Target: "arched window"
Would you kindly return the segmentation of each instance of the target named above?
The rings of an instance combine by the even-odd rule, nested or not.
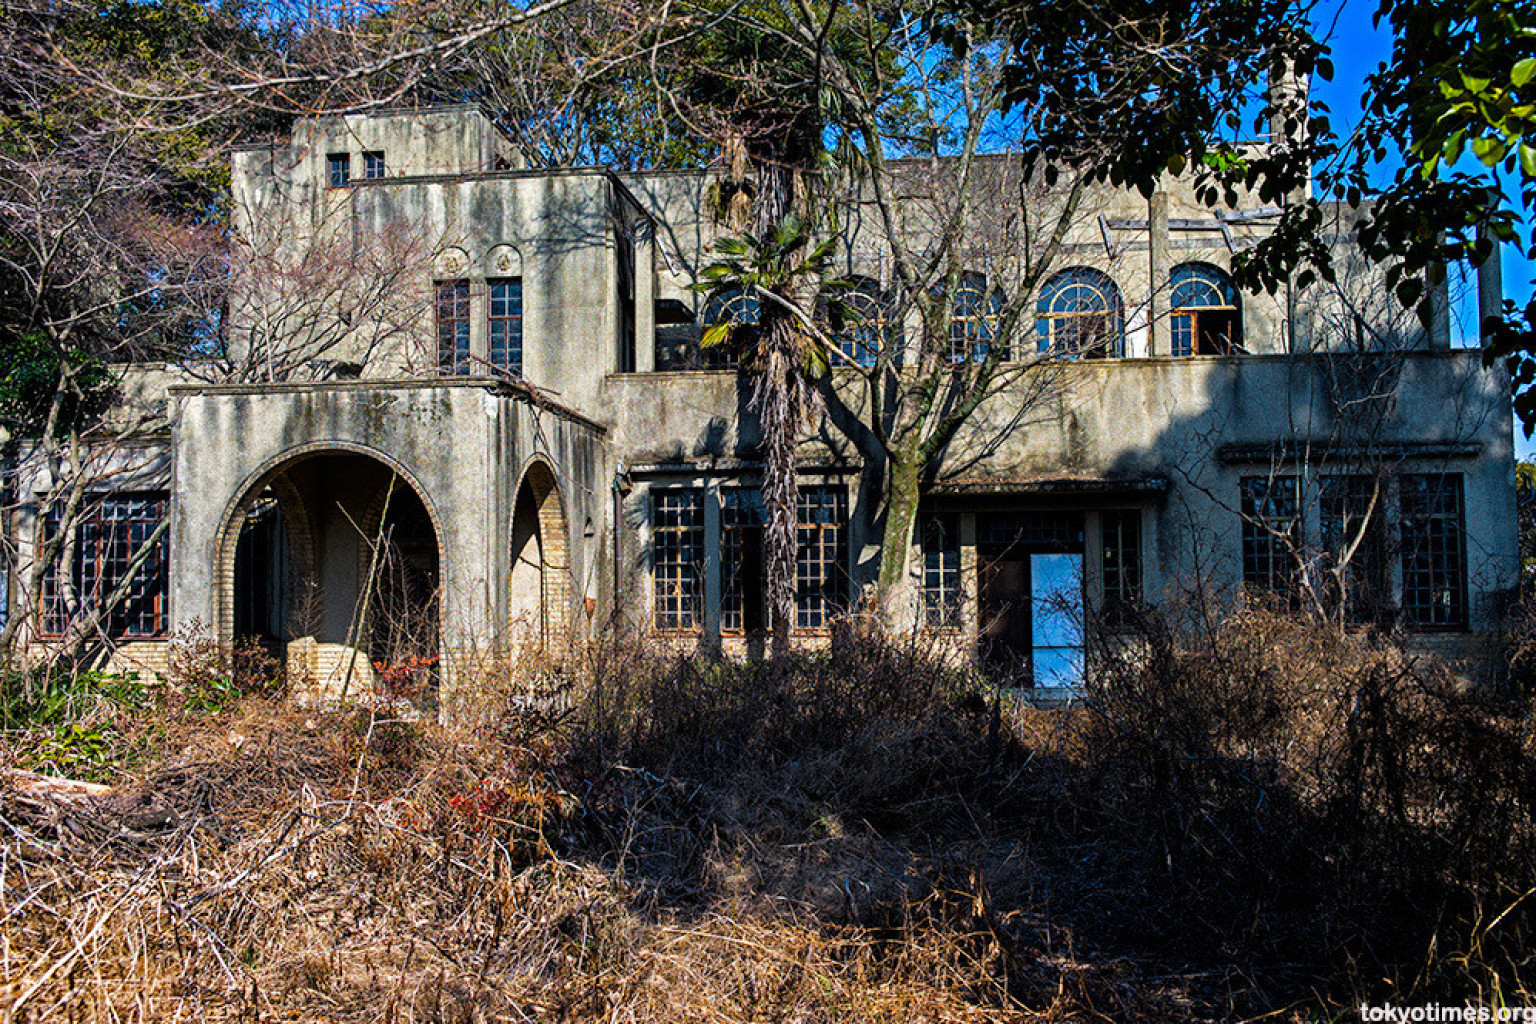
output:
[[[751,343],[755,331],[745,335],[739,328],[754,328],[760,323],[761,311],[760,300],[756,293],[731,285],[713,292],[706,302],[703,317],[703,325],[706,330],[711,326],[724,322],[732,322],[736,328],[727,342],[702,351],[701,356],[703,364],[707,369],[734,369],[738,364],[739,352]]]
[[[865,277],[852,277],[846,287],[833,294],[826,310],[826,324],[838,347],[849,361],[861,367],[873,366],[882,350],[891,345],[894,337],[891,306],[885,293],[876,281]]]
[[[1220,269],[1206,263],[1185,263],[1174,268],[1171,275],[1171,352],[1172,356],[1219,355],[1242,351],[1241,311],[1238,293],[1230,278]]]
[[[1118,357],[1123,355],[1124,308],[1118,288],[1109,276],[1100,271],[1085,267],[1073,267],[1059,272],[1046,282],[1037,305],[1036,333],[1038,350],[1042,354],[1050,352],[1079,355],[1088,358]]]
[[[949,332],[951,361],[959,363],[969,359],[980,361],[986,358],[993,348],[1001,315],[1006,304],[1006,297],[1000,288],[990,287],[985,274],[967,271],[961,277],[952,307]],[[998,357],[1007,361],[1009,354],[1005,346]]]

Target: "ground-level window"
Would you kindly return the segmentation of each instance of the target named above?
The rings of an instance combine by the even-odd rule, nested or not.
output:
[[[122,598],[102,617],[101,630],[113,637],[159,637],[167,632],[167,564],[168,538],[164,533],[146,553],[145,546],[167,514],[167,497],[163,491],[108,495],[99,499],[76,528],[67,588],[57,560],[44,577],[41,598],[41,628],[44,635],[61,635],[70,623],[71,589],[77,613],[87,614],[101,608],[128,582]],[[56,511],[49,515],[47,530],[50,536],[59,531],[60,514]],[[146,556],[129,580],[134,560],[143,552]]]
[[[925,622],[931,629],[958,629],[962,623],[961,551],[957,514],[932,512],[924,517],[921,530],[923,561],[923,594]]]
[[[494,366],[520,376],[523,371],[523,311],[522,278],[493,278],[488,280],[488,360]]]
[[[847,606],[847,496],[845,488],[834,486],[814,486],[800,488],[797,504],[796,628],[814,630],[826,628]]]
[[[1301,537],[1300,507],[1298,491],[1299,477],[1290,475],[1245,477],[1241,480],[1242,540],[1243,582],[1248,588],[1278,594],[1289,606],[1297,600],[1296,575],[1296,552],[1300,549]]]
[[[656,629],[669,631],[692,630],[702,626],[704,547],[704,492],[698,488],[661,490],[654,492],[653,528],[653,549],[654,612]]]
[[[653,572],[655,591],[655,625],[658,630],[694,630],[706,626],[704,598],[706,582],[720,586],[719,629],[725,635],[747,635],[770,628],[766,596],[765,504],[759,487],[658,489],[653,492]],[[833,485],[801,486],[797,503],[796,627],[803,630],[822,630],[847,607],[847,499],[845,487]],[[718,534],[711,539],[706,532],[706,508],[718,500]]]
[[[1117,621],[1140,602],[1142,594],[1141,517],[1139,510],[1105,510],[1100,513],[1100,528],[1102,557],[1103,612],[1108,621]]]
[[[1400,479],[1400,518],[1404,616],[1410,625],[1434,628],[1463,628],[1467,625],[1466,564],[1464,536],[1462,479],[1459,474],[1404,474]]]
[[[438,364],[439,371],[445,375],[466,375],[471,373],[471,334],[470,285],[467,279],[437,281],[435,302]]]
[[[728,634],[748,634],[766,629],[766,613],[763,536],[766,517],[761,491],[755,488],[731,487],[721,489],[721,631]]]
[[[1345,621],[1356,623],[1386,622],[1391,603],[1386,572],[1385,524],[1386,482],[1376,476],[1361,474],[1323,476],[1319,480],[1319,528],[1326,574],[1323,583],[1329,605],[1339,610]]]

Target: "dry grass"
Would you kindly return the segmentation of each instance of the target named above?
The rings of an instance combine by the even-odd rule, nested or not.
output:
[[[1068,712],[1012,709],[922,649],[841,636],[830,651],[783,666],[682,661],[623,646],[594,650],[547,683],[570,698],[554,716],[519,701],[492,726],[463,734],[359,711],[313,715],[250,699],[223,715],[147,710],[135,720],[147,752],[107,796],[44,797],[22,785],[0,790],[0,998],[14,1020],[469,1021],[1203,1021],[1332,1014],[1384,993],[1522,1002],[1533,913],[1519,897],[1532,888],[1532,728],[1518,705],[1459,697],[1440,686],[1429,666],[1263,615],[1194,633],[1150,621],[1112,664],[1086,708]]]

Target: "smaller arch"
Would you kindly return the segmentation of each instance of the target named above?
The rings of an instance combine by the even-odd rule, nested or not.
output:
[[[1085,358],[1117,358],[1124,354],[1124,307],[1119,288],[1108,274],[1091,267],[1077,266],[1064,269],[1051,277],[1042,288],[1036,308],[1037,349],[1041,354],[1055,353]]]
[[[997,341],[997,330],[1008,299],[1002,289],[993,285],[985,274],[975,271],[966,271],[961,274],[951,307],[949,329],[949,357],[952,363],[961,363],[970,360],[981,361],[989,355]],[[998,357],[1006,361],[1012,355],[1005,345]],[[936,297],[942,298],[945,288],[941,285],[936,291]]]
[[[1243,351],[1240,295],[1231,279],[1224,271],[1206,262],[1189,262],[1174,267],[1170,276],[1171,355],[1178,357],[1197,355],[1224,355]]]
[[[509,618],[513,625],[534,629],[534,639],[546,652],[568,641],[574,592],[568,519],[555,473],[548,462],[536,456],[524,466],[515,494],[511,530],[511,561],[509,581]]]
[[[739,363],[739,353],[752,347],[756,344],[757,328],[761,321],[761,300],[755,292],[736,285],[727,285],[710,293],[705,305],[702,320],[705,331],[718,324],[732,324],[728,343],[703,350],[704,366],[709,369],[734,369]]]
[[[439,278],[450,277],[459,277],[468,274],[471,263],[468,253],[462,248],[455,246],[446,246],[435,254],[433,260],[433,274]]]
[[[482,263],[484,275],[488,278],[521,276],[523,272],[523,260],[520,251],[511,244],[503,243],[492,247],[487,253]]]
[[[882,351],[890,351],[897,342],[898,335],[889,294],[874,279],[862,276],[849,277],[845,285],[831,293],[824,304],[823,319],[838,348],[851,364],[867,368],[874,365]]]

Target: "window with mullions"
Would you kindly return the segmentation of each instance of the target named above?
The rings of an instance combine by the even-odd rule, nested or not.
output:
[[[834,617],[847,608],[847,494],[843,486],[827,486],[800,487],[797,504],[796,628],[815,630],[826,628]]]
[[[1370,475],[1332,475],[1319,478],[1319,517],[1320,539],[1329,570],[1335,570],[1343,562],[1343,572],[1331,571],[1326,577],[1330,601],[1336,605],[1342,595],[1344,620],[1357,623],[1384,621],[1391,604],[1385,569],[1385,504],[1384,483]]]
[[[1175,267],[1171,275],[1171,355],[1178,357],[1197,355],[1222,355],[1242,351],[1241,312],[1238,293],[1230,278],[1216,267],[1202,263],[1187,263]]]
[[[348,185],[350,180],[350,158],[348,153],[332,153],[327,156],[327,167],[328,185],[332,188],[339,188]]]
[[[80,612],[98,609],[122,586],[132,562],[166,516],[167,499],[163,491],[106,496],[77,527],[74,554],[68,577]],[[163,636],[167,630],[166,614],[168,537],[163,533],[131,580],[122,600],[107,611],[100,626],[109,636],[143,638]],[[48,635],[61,635],[69,625],[69,602],[59,576],[61,566],[54,564],[43,579],[40,613],[42,631]],[[56,510],[48,518],[48,531],[57,532],[61,518]]]
[[[439,372],[444,375],[466,375],[471,374],[470,287],[467,279],[436,282],[436,321],[438,364]]]
[[[1141,538],[1141,514],[1139,510],[1105,510],[1100,513],[1104,615],[1113,622],[1140,602],[1142,591]]]
[[[523,371],[522,323],[523,319],[522,278],[494,278],[487,281],[489,302],[487,325],[488,331],[488,361],[494,366],[520,376]]]
[[[1047,281],[1041,292],[1036,311],[1037,350],[1042,354],[1055,353],[1091,358],[1120,357],[1124,350],[1124,310],[1119,290],[1111,278],[1102,272],[1088,267],[1074,267],[1059,272]]]
[[[966,272],[961,277],[952,307],[949,328],[949,349],[951,362],[961,363],[968,360],[983,361],[991,352],[996,344],[999,348],[998,357],[1006,361],[1011,354],[998,341],[997,334],[1001,317],[1006,304],[1006,298],[1000,289],[990,287],[986,275],[975,272]]]
[[[734,325],[730,335],[723,343],[702,351],[701,356],[705,369],[735,369],[738,365],[740,352],[753,344],[761,315],[760,298],[755,294],[733,285],[711,294],[706,304],[703,316],[703,325],[706,330],[711,326],[727,321]]]
[[[827,318],[829,327],[838,348],[850,363],[862,367],[872,367],[891,339],[891,312],[888,299],[878,283],[868,278],[851,278],[850,286],[834,294]]]
[[[766,517],[761,491],[755,488],[733,487],[721,489],[721,631],[730,634],[749,634],[766,629],[765,589],[763,536]]]
[[[705,563],[704,524],[704,493],[700,488],[653,491],[653,546],[654,622],[657,630],[670,631],[696,630],[702,626],[703,575]]]
[[[1295,554],[1301,539],[1301,527],[1298,488],[1299,480],[1296,476],[1261,476],[1241,479],[1242,547],[1243,582],[1249,588],[1269,591],[1282,596],[1293,607],[1298,599],[1295,574]]]
[[[1462,628],[1467,624],[1466,565],[1463,522],[1462,477],[1458,474],[1404,474],[1400,479],[1400,512],[1403,613],[1412,626],[1431,628]]]
[[[368,151],[363,153],[364,165],[364,175],[366,179],[380,179],[385,177],[385,156],[383,151]]]
[[[923,557],[923,594],[925,621],[928,627],[935,629],[956,629],[962,625],[963,593],[961,583],[961,554],[957,514],[932,512],[925,516],[922,524],[921,537]]]

